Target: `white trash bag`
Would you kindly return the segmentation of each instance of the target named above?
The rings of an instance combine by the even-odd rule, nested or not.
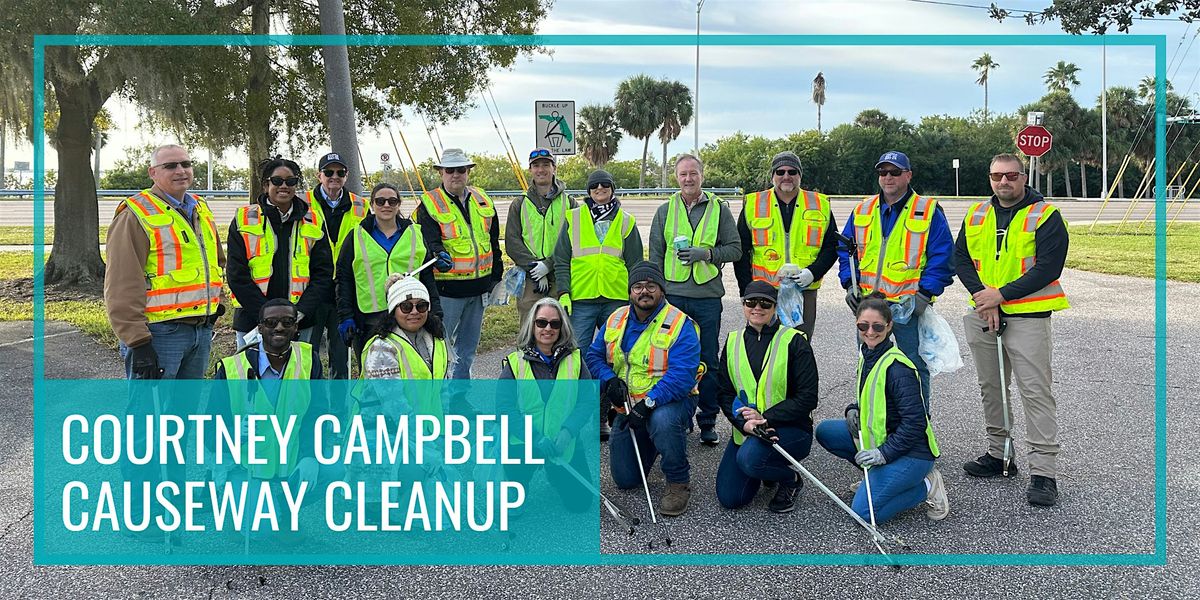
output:
[[[513,266],[506,271],[501,280],[484,299],[485,306],[508,306],[513,298],[519,298],[523,295],[523,291],[526,280],[525,270],[517,266]]]
[[[935,308],[931,304],[920,317],[918,324],[919,342],[919,355],[925,361],[931,377],[941,373],[948,373],[953,372],[962,367],[963,363],[958,343],[952,329],[946,320],[936,312]]]
[[[803,302],[802,291],[795,282],[785,277],[781,282],[778,297],[778,317],[783,325],[790,328],[797,327],[803,324]]]

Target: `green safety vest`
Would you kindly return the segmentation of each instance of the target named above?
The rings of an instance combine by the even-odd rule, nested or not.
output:
[[[691,246],[712,249],[716,247],[721,204],[725,202],[710,192],[704,192],[707,202],[704,214],[695,230],[692,226],[679,192],[669,197],[664,232],[665,242],[667,246],[664,256],[665,279],[669,282],[685,282],[691,279],[701,285],[710,281],[720,275],[720,270],[716,264],[706,261],[684,264],[678,257],[672,244],[674,239],[681,235],[688,238]]]
[[[353,233],[354,256],[352,261],[358,311],[368,314],[386,310],[387,298],[386,282],[391,273],[407,273],[420,266],[426,261],[426,248],[420,225],[414,222],[408,226],[390,252],[386,251],[379,245],[368,231],[362,227],[356,227]]]
[[[375,343],[389,344],[395,349],[397,357],[397,370],[399,379],[410,381],[425,381],[435,385],[428,387],[405,387],[413,396],[406,399],[416,414],[431,415],[441,418],[445,415],[441,399],[441,391],[437,383],[446,378],[449,363],[447,346],[445,340],[433,336],[432,367],[428,365],[419,353],[405,337],[395,332],[389,332],[385,337],[374,336],[367,341],[360,357],[360,365],[366,365],[368,352]],[[351,403],[350,412],[351,417],[360,414],[360,404],[362,397],[370,392],[368,380],[364,369],[360,373],[360,381],[352,394],[355,400]]]
[[[919,380],[920,376],[912,362],[897,348],[893,346],[879,358],[869,373],[859,392],[860,427],[864,448],[880,448],[884,443],[887,436],[886,422],[887,418],[886,373],[892,363],[899,362],[912,370]],[[936,458],[940,453],[928,416],[926,414],[926,435],[931,453]],[[856,381],[862,381],[862,371],[864,360],[860,354],[857,369]]]
[[[878,195],[860,202],[853,213],[853,221],[858,254],[860,276],[859,281],[864,298],[875,290],[883,293],[889,301],[900,301],[905,296],[916,294],[926,258],[926,247],[929,229],[936,211],[936,201],[932,198],[922,197],[914,193],[905,208],[905,212],[886,238],[882,235],[881,200]]]
[[[755,409],[761,414],[786,398],[788,379],[788,358],[789,344],[795,335],[801,335],[799,331],[791,328],[780,327],[773,336],[766,353],[759,378],[755,379],[744,345],[743,329],[728,333],[725,348],[728,372],[735,389],[744,391]],[[745,437],[744,433],[735,428],[733,432],[734,443],[741,446]]]
[[[574,386],[553,385],[548,399],[542,395],[540,385],[520,385],[519,407],[522,415],[532,415],[535,430],[544,437],[552,439],[561,431],[568,416],[574,411],[577,401],[575,394],[577,390]],[[579,380],[582,370],[581,351],[577,348],[559,362],[555,380],[575,382]],[[507,359],[516,380],[537,381],[532,370],[521,351],[514,351],[508,355]],[[569,462],[573,456],[576,443],[572,439],[562,456],[562,460]],[[521,442],[520,438],[512,435],[509,442]]]
[[[438,225],[444,249],[450,254],[453,265],[447,272],[435,271],[434,276],[437,281],[469,280],[487,277],[492,274],[494,250],[491,245],[490,230],[492,221],[496,216],[495,208],[489,196],[479,188],[467,187],[463,194],[469,194],[470,199],[467,203],[468,215],[464,215],[458,204],[447,197],[442,189],[438,187],[422,195],[422,205]]]
[[[1044,201],[1039,201],[1018,211],[1014,216],[1007,230],[1002,248],[997,252],[997,231],[995,213],[989,200],[974,204],[963,221],[968,249],[981,282],[985,285],[998,289],[1019,278],[1034,266],[1036,255],[1036,231],[1058,208]],[[1042,289],[1027,296],[1002,302],[1001,309],[1007,314],[1021,314],[1061,310],[1071,307],[1059,280],[1055,280]],[[969,298],[971,306],[975,305],[974,298]]]
[[[526,246],[537,258],[542,259],[552,256],[566,213],[570,206],[570,197],[563,191],[551,201],[544,216],[527,196],[522,199],[521,211],[522,239]]]
[[[603,240],[597,238],[590,210],[586,205],[569,210],[567,216],[567,233],[572,245],[570,294],[572,301],[596,299],[628,300],[629,295],[627,286],[628,272],[623,257],[624,241],[636,225],[635,218],[622,209],[618,210]]]
[[[745,220],[751,235],[752,244],[751,263],[752,278],[779,287],[778,270],[787,262],[803,268],[813,263],[820,251],[830,221],[831,207],[827,195],[800,189],[796,201],[804,204],[794,207],[791,221],[785,228],[773,188],[746,195],[744,207]],[[821,285],[821,279],[816,279],[807,289],[818,289]]]
[[[336,265],[342,247],[346,239],[369,212],[368,206],[362,197],[346,190],[351,206],[347,214],[343,216],[336,237],[328,240],[331,248],[334,266],[334,273],[336,277]],[[321,202],[316,196],[316,189],[308,190],[307,197],[309,204],[322,222],[327,222]]]
[[[311,396],[308,386],[280,386],[277,400],[272,404],[259,382],[250,383],[250,373],[256,370],[257,366],[250,363],[246,351],[221,359],[228,385],[231,412],[233,416],[264,415],[275,415],[282,426],[290,416],[295,416],[298,424],[303,420],[311,404]],[[252,477],[259,479],[271,479],[288,476],[297,467],[300,432],[296,430],[288,441],[286,464],[279,464],[279,447],[274,435],[268,435],[255,446],[255,456],[266,459],[266,464],[253,465],[248,462],[249,444],[244,444],[241,463]],[[312,346],[304,342],[292,341],[291,353],[282,375],[282,380],[306,380],[311,378],[314,361]]]
[[[262,213],[262,207],[257,203],[239,207],[235,216],[237,231],[243,238],[250,275],[262,294],[266,294],[273,271],[273,257],[276,250],[276,237],[268,219]],[[298,302],[309,282],[310,264],[312,249],[324,237],[323,220],[319,214],[313,211],[311,205],[302,222],[293,224],[293,231],[289,240],[292,246],[289,255],[289,299],[293,304]],[[232,304],[240,309],[241,305],[231,291]]]
[[[690,322],[693,327],[698,327],[682,311],[665,301],[663,307],[643,331],[627,355],[622,349],[621,344],[632,308],[626,305],[614,311],[607,319],[604,340],[606,348],[606,359],[613,371],[628,384],[631,402],[635,403],[644,398],[657,382],[665,376],[668,367],[669,349],[681,334],[683,325]]]

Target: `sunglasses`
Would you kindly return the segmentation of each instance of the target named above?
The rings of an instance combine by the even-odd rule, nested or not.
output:
[[[753,298],[749,299],[744,299],[742,302],[745,307],[753,309],[758,308],[769,310],[774,308],[776,304],[774,301],[768,299],[758,298]]]
[[[326,169],[321,172],[327,177],[332,177],[336,176],[340,178],[345,177],[347,173],[347,169],[336,169],[338,170],[330,169]]]
[[[173,170],[178,167],[186,169],[192,168],[194,164],[192,160],[185,160],[183,161],[177,161],[162,163],[156,166],[155,168],[163,168],[167,170]]]
[[[1015,181],[1025,173],[1019,172],[1005,172],[1003,173],[988,173],[992,182],[998,182],[1005,178],[1009,181]]]
[[[389,205],[393,207],[398,207],[401,203],[401,199],[398,197],[376,197],[372,200],[374,205],[379,206]]]
[[[877,333],[881,333],[886,329],[887,325],[883,323],[871,323],[859,322],[855,325],[860,332],[865,332],[870,329]]]
[[[543,328],[541,329],[549,328],[555,330],[560,330],[562,326],[562,321],[558,319],[550,320],[542,318],[538,318],[534,320],[534,325],[538,328]]]
[[[398,305],[399,309],[405,314],[410,313],[415,309],[417,313],[426,313],[430,307],[430,303],[425,301],[420,301],[415,303],[411,301],[405,301]]]
[[[301,181],[300,177],[288,177],[286,178],[278,176],[272,176],[267,179],[270,183],[276,186],[283,186],[294,187],[298,185]]]
[[[260,321],[260,325],[264,325],[269,329],[274,329],[281,325],[287,328],[293,327],[297,324],[297,320],[292,317],[282,317],[278,318],[272,317],[270,318],[265,318]]]
[[[444,168],[443,171],[448,174],[464,174],[469,172],[470,167],[452,167]]]
[[[876,172],[879,177],[900,177],[906,171],[901,169],[877,169]]]
[[[613,184],[606,182],[599,182],[588,187],[588,190],[591,190],[599,188],[611,189],[613,188]]]
[[[787,169],[782,168],[774,170],[774,174],[777,176],[796,176],[800,174],[800,171],[795,169]]]
[[[529,160],[533,160],[539,158],[552,158],[552,155],[550,151],[545,149],[538,149],[533,151],[529,155]]]

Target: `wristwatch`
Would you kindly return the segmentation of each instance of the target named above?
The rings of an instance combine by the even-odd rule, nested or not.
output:
[[[646,396],[644,400],[645,403],[648,408],[652,409],[654,408],[656,404],[653,398],[649,396]]]

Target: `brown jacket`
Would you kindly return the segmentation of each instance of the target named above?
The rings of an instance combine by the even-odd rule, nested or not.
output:
[[[151,336],[145,314],[147,281],[144,273],[145,265],[149,252],[149,239],[132,210],[122,210],[115,215],[107,234],[106,255],[107,263],[104,286],[104,296],[107,314],[112,328],[119,340],[128,347],[137,347],[150,342]],[[219,268],[223,270],[226,261],[224,248],[218,239],[216,250]],[[177,320],[182,323],[198,324],[204,321],[205,317],[185,317]],[[151,193],[168,204],[163,194],[156,187],[151,189]],[[193,218],[192,228],[198,240],[203,238],[197,224]]]

